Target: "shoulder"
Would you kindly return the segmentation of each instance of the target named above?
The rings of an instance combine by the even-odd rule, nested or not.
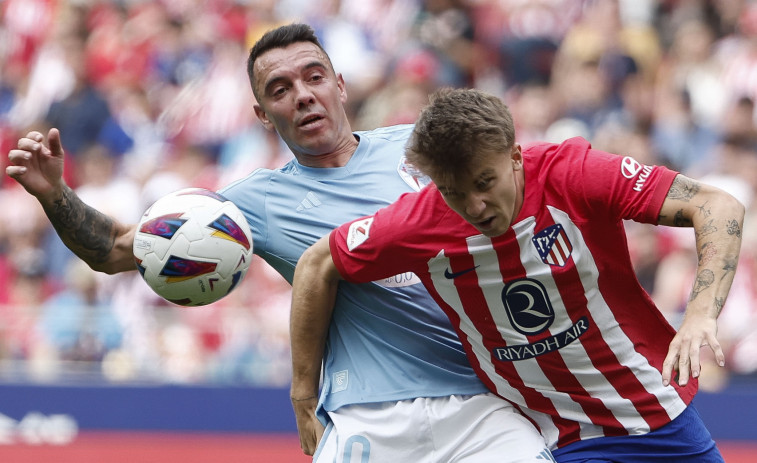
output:
[[[524,156],[554,160],[554,158],[561,159],[573,159],[586,155],[592,147],[588,141],[581,137],[575,137],[566,140],[560,143],[538,142],[529,143],[523,146],[523,152]]]
[[[354,132],[357,136],[371,139],[389,141],[400,141],[404,143],[409,138],[414,126],[413,124],[403,124],[399,125],[396,125],[384,127],[380,127],[372,130]]]
[[[575,137],[559,143],[551,143],[541,142],[529,144],[523,147],[524,170],[529,199],[540,202],[545,201],[555,204],[559,203],[563,205],[571,201],[571,198],[582,198],[585,185],[584,179],[589,155],[592,151],[590,143],[583,138]]]
[[[440,222],[446,221],[447,212],[454,214],[446,205],[436,189],[432,184],[416,192],[410,192],[402,194],[392,203],[378,210],[371,215],[343,224],[339,229],[345,240],[353,242],[351,247],[355,247],[356,236],[361,242],[368,241],[369,236],[373,247],[394,248],[403,248],[409,245],[413,246],[423,243],[434,241],[434,237],[438,232]]]
[[[256,169],[248,175],[219,189],[218,192],[230,199],[239,196],[244,196],[252,194],[256,191],[261,191],[265,189],[260,187],[267,184],[273,176],[275,171],[269,169],[260,168]]]
[[[583,170],[586,163],[605,154],[593,149],[588,141],[580,137],[574,137],[559,143],[551,143],[541,142],[525,145],[522,150],[525,166],[532,178],[537,177],[542,179],[549,178],[555,180],[554,177],[564,177],[568,178]]]
[[[390,215],[395,223],[400,223],[414,230],[424,229],[428,231],[432,224],[438,223],[442,217],[446,217],[448,212],[453,212],[446,204],[435,185],[431,183],[418,191],[401,194],[395,202],[379,211],[384,213]]]

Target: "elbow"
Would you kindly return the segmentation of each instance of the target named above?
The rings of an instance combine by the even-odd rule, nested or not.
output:
[[[727,220],[736,220],[738,223],[743,225],[743,221],[746,213],[746,209],[743,203],[739,200],[733,196],[729,194],[727,197],[728,201],[723,203],[723,208],[728,211],[728,212],[731,217]]]
[[[740,218],[740,222],[742,222],[742,224],[746,213],[746,209],[744,204],[734,198],[738,206],[737,207],[737,212]]]
[[[295,281],[299,278],[318,278],[331,284],[337,282],[341,279],[340,275],[333,260],[328,242],[328,235],[321,239],[303,253],[298,262],[295,269]]]
[[[118,225],[114,233],[114,239],[112,246],[99,248],[97,252],[92,254],[88,260],[89,266],[95,271],[111,275],[129,271],[137,270],[137,267],[133,250],[133,245],[136,232],[136,226],[126,225]]]
[[[98,261],[88,260],[86,262],[92,270],[109,275],[113,275],[128,271],[136,270],[137,267],[133,259],[124,258],[120,260],[116,261],[108,259]]]
[[[111,266],[107,266],[103,265],[105,266],[100,266],[96,268],[92,266],[93,270],[104,273],[108,275],[114,275],[122,272],[126,270],[122,269],[121,269]]]
[[[742,202],[730,194],[724,194],[717,207],[725,224],[725,231],[730,238],[740,243],[743,237],[744,221],[746,213],[746,208]]]
[[[743,203],[732,194],[716,187],[709,187],[710,190],[704,199],[706,204],[717,205],[711,208],[712,212],[716,213],[720,218],[724,219],[726,223],[731,224],[735,221],[741,225],[745,216],[745,207]],[[693,217],[697,217],[696,211],[693,211]]]
[[[113,275],[121,272],[113,266],[109,265],[106,263],[99,263],[87,262],[91,269],[97,272],[104,273],[109,275]]]
[[[111,275],[115,273],[107,266],[102,263],[99,263],[87,262],[90,268],[94,271]]]

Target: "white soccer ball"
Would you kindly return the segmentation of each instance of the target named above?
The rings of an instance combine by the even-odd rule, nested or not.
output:
[[[186,306],[199,306],[209,304],[222,298],[238,286],[249,268],[253,251],[252,235],[244,215],[233,203],[217,193],[202,188],[188,188],[170,194],[159,199],[145,212],[138,225],[133,245],[133,251],[137,267],[145,281],[158,295],[175,304]]]

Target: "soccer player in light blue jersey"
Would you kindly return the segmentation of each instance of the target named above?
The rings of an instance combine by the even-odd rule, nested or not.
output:
[[[303,450],[318,462],[365,461],[426,462],[539,462],[554,461],[536,427],[507,402],[492,395],[477,378],[448,319],[412,273],[358,286],[344,282],[332,289],[336,304],[330,323],[291,336],[327,336],[325,351],[294,358],[291,396]],[[309,246],[343,222],[375,212],[404,193],[420,190],[425,181],[404,163],[403,152],[413,126],[398,126],[353,133],[343,106],[347,98],[343,78],[335,72],[328,57],[310,27],[296,23],[267,32],[249,53],[248,74],[257,101],[253,110],[266,128],[277,132],[293,152],[295,160],[277,170],[260,169],[219,191],[244,211],[253,233],[254,251],[291,282],[298,259]],[[9,155],[7,172],[39,200],[63,241],[94,269],[110,273],[133,270],[132,243],[136,226],[121,224],[84,204],[62,180],[63,154],[58,130],[52,129],[45,140],[40,132],[30,132]]]

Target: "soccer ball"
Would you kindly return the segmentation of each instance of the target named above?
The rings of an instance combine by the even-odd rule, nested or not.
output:
[[[188,188],[170,194],[159,199],[144,213],[138,225],[133,245],[133,251],[137,268],[148,285],[160,296],[172,303],[185,306],[201,306],[217,301],[237,287],[249,268],[253,250],[252,235],[244,215],[233,203],[217,193],[202,188]]]

